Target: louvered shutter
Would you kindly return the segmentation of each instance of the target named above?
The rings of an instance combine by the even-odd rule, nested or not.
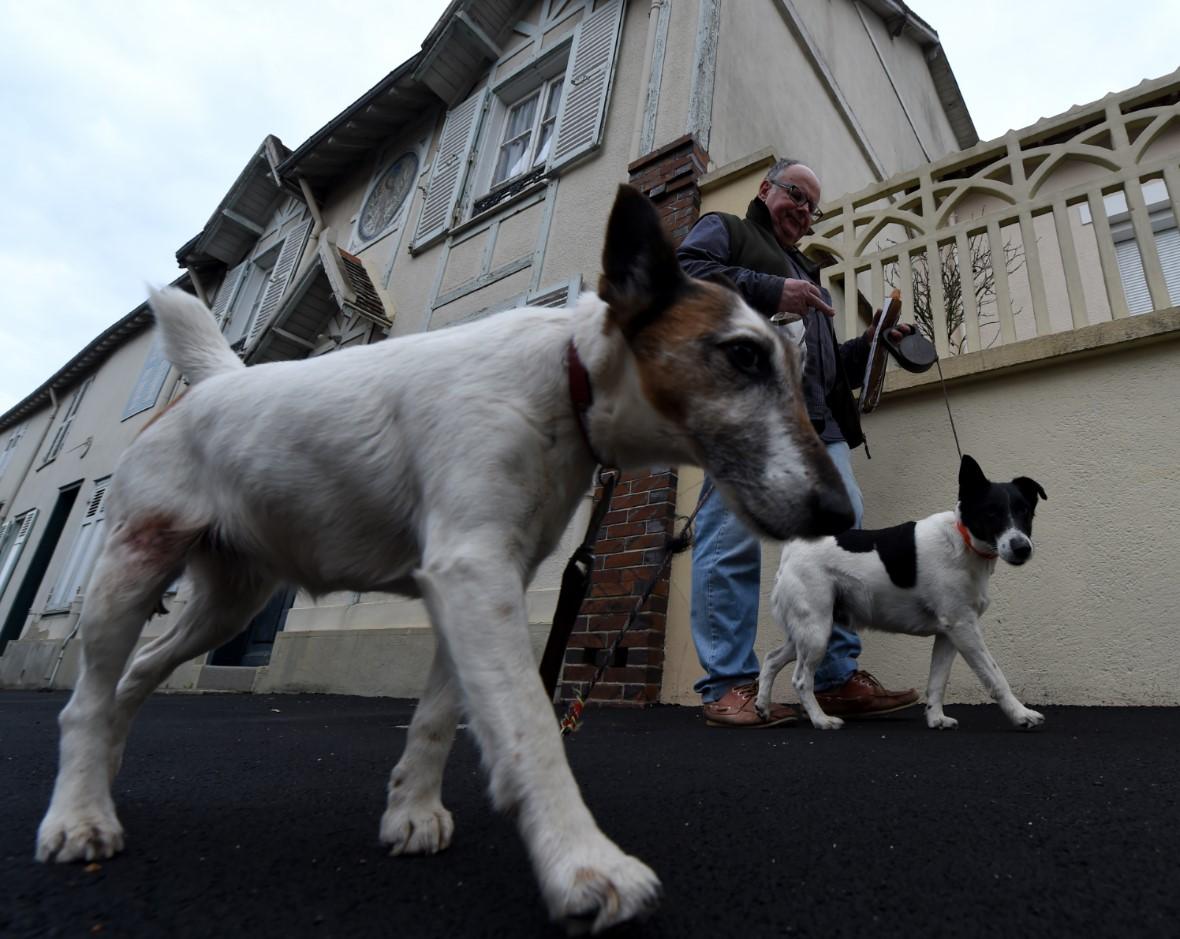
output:
[[[172,365],[165,356],[163,350],[162,336],[157,333],[146,358],[138,380],[126,405],[122,416],[124,420],[154,406]]]
[[[258,312],[250,328],[247,346],[252,347],[267,325],[277,309],[297,266],[298,261],[302,254],[312,224],[309,220],[292,231],[284,241],[259,306]]]
[[[84,381],[82,385],[77,389],[68,406],[67,410],[47,452],[44,462],[48,463],[57,457],[63,446],[66,436],[85,393],[93,381],[93,376]]]
[[[223,324],[231,307],[233,299],[241,283],[243,276],[249,265],[249,261],[244,261],[233,268],[229,270],[223,280],[214,302],[212,312],[219,325]]]
[[[12,576],[24,546],[30,535],[38,513],[38,509],[33,509],[18,519],[13,520],[12,524],[16,526],[16,536],[0,563],[0,596],[2,596]]]
[[[1137,242],[1133,238],[1115,243],[1116,258],[1126,298],[1129,313],[1138,314],[1150,311],[1153,307],[1142,265],[1141,258]]]
[[[109,482],[109,478],[95,482],[95,488],[87,507],[78,534],[67,561],[48,596],[46,610],[65,609],[80,594],[89,577],[101,546],[105,519],[105,497]]]
[[[16,449],[24,433],[25,428],[23,424],[15,430],[7,439],[3,452],[0,452],[0,478],[2,478],[11,462]]]
[[[1172,228],[1156,232],[1156,244],[1171,303],[1175,305],[1180,305],[1180,229]]]
[[[579,27],[572,51],[566,81],[564,98],[558,121],[551,165],[554,169],[567,164],[598,146],[601,142],[622,21],[623,0],[613,0],[586,17]]]
[[[422,244],[450,227],[458,198],[466,179],[474,142],[483,114],[488,91],[482,88],[447,114],[414,238],[415,247]]]

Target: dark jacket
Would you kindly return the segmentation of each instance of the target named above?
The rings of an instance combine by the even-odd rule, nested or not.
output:
[[[677,250],[679,262],[689,276],[704,277],[720,273],[734,283],[748,304],[768,318],[776,314],[784,279],[807,279],[819,286],[818,269],[797,249],[784,250],[774,238],[769,213],[761,199],[753,199],[744,219],[725,213],[711,213],[701,217]],[[850,389],[861,385],[869,352],[869,344],[862,335],[838,345],[830,318],[811,307],[804,318],[808,353],[803,376],[803,388],[809,416],[824,442],[846,441],[853,449],[864,441],[858,409]],[[830,294],[820,286],[826,302],[831,302]]]

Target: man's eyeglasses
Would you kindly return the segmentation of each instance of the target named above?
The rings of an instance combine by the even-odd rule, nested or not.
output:
[[[823,212],[813,203],[802,189],[793,183],[785,183],[772,179],[767,179],[770,184],[785,191],[794,203],[799,206],[808,208],[813,221],[819,221],[823,216]]]

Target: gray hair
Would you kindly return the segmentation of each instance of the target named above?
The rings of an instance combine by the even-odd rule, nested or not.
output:
[[[777,160],[773,166],[768,170],[765,178],[772,181],[776,181],[779,173],[792,166],[796,165],[800,165],[802,161],[790,158],[782,158]]]

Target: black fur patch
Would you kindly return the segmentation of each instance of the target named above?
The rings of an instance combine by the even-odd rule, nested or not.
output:
[[[856,553],[878,552],[892,583],[901,588],[913,588],[917,581],[917,567],[915,529],[917,523],[910,521],[898,526],[877,530],[848,530],[836,536],[836,542],[843,550]]]

